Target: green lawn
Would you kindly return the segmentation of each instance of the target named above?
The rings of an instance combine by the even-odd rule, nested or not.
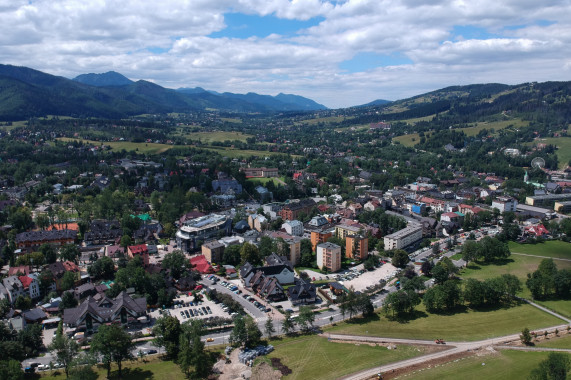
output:
[[[181,380],[186,378],[177,365],[171,361],[163,361],[155,357],[147,360],[145,363],[139,361],[127,362],[123,363],[122,380],[128,380],[152,379],[155,380]],[[50,380],[65,380],[65,374],[62,369],[52,373],[44,372],[40,372],[42,375],[41,379]],[[106,369],[102,368],[94,368],[99,376],[98,379],[106,379]],[[111,379],[119,379],[116,365],[112,365]]]
[[[264,151],[250,150],[241,150],[222,147],[200,147],[203,149],[213,151],[225,157],[233,158],[246,157],[256,156],[261,157],[277,155],[286,153]]]
[[[117,141],[105,142],[71,138],[58,138],[58,140],[65,141],[82,141],[83,143],[96,145],[98,146],[102,144],[105,145],[110,146],[112,150],[116,150],[136,151],[140,153],[147,154],[159,154],[164,152],[176,146],[174,145],[163,144],[149,143],[140,143],[124,141]]]
[[[404,146],[409,147],[411,147],[419,143],[420,139],[420,137],[418,133],[413,133],[415,134],[410,134],[399,136],[396,137],[391,140],[396,141],[397,141]]]
[[[482,356],[470,356],[456,360],[427,369],[420,370],[400,377],[398,378],[414,380],[442,380],[462,378],[464,380],[478,379],[497,380],[526,379],[532,370],[538,366],[540,362],[546,359],[549,353],[547,352],[528,352],[512,350],[503,350],[498,352]]]
[[[509,241],[509,245],[510,251],[513,252],[534,255],[547,257],[571,259],[571,243],[560,241],[547,241],[543,243],[531,244],[521,244]],[[560,260],[555,262],[559,264]]]
[[[285,181],[285,177],[281,177],[277,178],[250,178],[246,180],[254,183],[258,182],[263,186],[270,182],[273,182],[276,187],[284,185],[283,184],[284,179]]]
[[[555,300],[537,301],[537,300],[533,302],[535,302],[564,316],[571,318],[571,300]]]
[[[556,338],[549,338],[551,339],[541,341],[536,344],[539,347],[560,348],[571,349],[571,334],[565,334],[560,337]]]
[[[199,139],[202,143],[209,144],[215,142],[233,141],[236,140],[243,142],[246,142],[246,139],[250,137],[255,137],[252,135],[244,134],[240,132],[224,131],[216,131],[214,132],[196,132],[184,134],[184,136],[190,140],[198,141]]]
[[[481,130],[485,129],[489,130],[493,129],[497,132],[499,130],[506,128],[511,125],[517,128],[529,125],[529,122],[518,119],[510,119],[506,120],[487,122],[479,122],[474,125],[476,126],[470,127],[457,129],[457,131],[462,131],[468,136],[476,136]]]
[[[559,161],[559,168],[562,169],[566,168],[568,164],[571,159],[571,137],[558,137],[554,138],[549,138],[541,139],[536,142],[547,144],[551,144],[557,146],[556,154],[557,154]]]
[[[385,347],[373,346],[366,344],[355,344],[330,342],[325,337],[314,336],[304,336],[273,341],[271,343],[276,348],[267,358],[280,358],[282,363],[291,369],[293,373],[283,378],[288,379],[310,379],[315,380],[336,378],[365,369],[418,356],[424,353],[424,349],[403,345],[399,345],[397,350],[389,350]]]
[[[473,311],[469,309],[465,311],[450,315],[428,314],[422,304],[416,308],[416,319],[405,322],[401,322],[390,320],[383,316],[376,320],[363,321],[359,319],[352,323],[341,323],[327,330],[336,333],[401,338],[411,338],[432,340],[436,338],[441,338],[452,341],[473,341],[517,333],[525,326],[531,329],[536,329],[560,324],[562,321],[528,304],[524,304],[507,309],[499,309],[487,311]]]

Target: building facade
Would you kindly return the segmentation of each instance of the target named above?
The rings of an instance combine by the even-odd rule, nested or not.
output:
[[[392,234],[388,235],[384,237],[384,250],[402,249],[422,239],[422,226],[411,226],[403,229]]]
[[[317,265],[321,270],[326,269],[331,272],[335,272],[341,269],[341,246],[331,243],[322,243],[317,245],[316,249],[317,257]]]

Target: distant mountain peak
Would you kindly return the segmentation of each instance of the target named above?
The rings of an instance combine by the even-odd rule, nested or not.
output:
[[[123,86],[132,84],[133,82],[121,74],[114,71],[109,71],[109,72],[98,74],[94,73],[84,74],[77,76],[72,80],[85,84],[98,87],[119,86]]]

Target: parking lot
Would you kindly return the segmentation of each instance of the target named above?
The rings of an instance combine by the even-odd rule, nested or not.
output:
[[[176,317],[181,323],[193,319],[208,319],[214,317],[231,318],[231,316],[228,312],[223,310],[223,305],[214,303],[215,302],[207,300],[203,295],[202,301],[195,303],[194,301],[194,297],[184,294],[179,296],[174,300],[175,306],[165,310],[158,309],[150,313],[151,317],[157,319],[166,314]]]

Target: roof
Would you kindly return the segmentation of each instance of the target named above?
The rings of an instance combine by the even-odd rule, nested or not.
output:
[[[18,278],[22,284],[25,289],[28,288],[29,288],[30,284],[35,280],[27,276],[19,276]]]
[[[82,322],[88,312],[94,317],[104,322],[112,322],[119,314],[121,309],[125,309],[129,313],[133,315],[138,315],[146,312],[146,301],[145,297],[134,299],[123,290],[114,300],[108,297],[104,297],[97,301],[91,296],[87,298],[76,308],[64,309],[63,323],[75,326]]]
[[[22,265],[24,266],[20,266],[10,267],[8,273],[9,276],[15,275],[19,273],[21,273],[27,276],[30,272],[30,267],[27,265]]]
[[[47,318],[46,314],[42,309],[38,308],[34,308],[34,309],[27,310],[22,313],[22,314],[27,321],[38,321]]]
[[[148,253],[148,249],[146,244],[138,244],[140,245],[128,246],[128,248],[132,254],[141,254]]]

